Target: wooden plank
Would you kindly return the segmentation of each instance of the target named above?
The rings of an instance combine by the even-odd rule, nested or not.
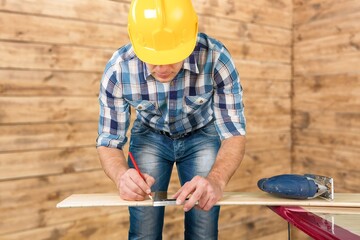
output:
[[[291,82],[286,80],[272,79],[271,78],[259,79],[243,78],[240,72],[241,83],[243,88],[244,94],[244,98],[248,99],[252,101],[255,97],[256,99],[263,98],[280,98],[284,100],[290,99],[291,95]]]
[[[345,150],[341,148],[337,149],[321,146],[309,146],[297,145],[294,149],[294,164],[297,166],[306,166],[310,169],[317,169],[321,172],[323,168],[324,169],[328,169],[332,168],[342,172],[352,171],[356,171],[358,167],[358,163],[356,159],[359,157],[360,153],[356,151]],[[339,178],[337,182],[335,178],[335,183],[339,184],[340,180]],[[357,184],[355,180],[354,184]],[[321,175],[324,173],[319,173]]]
[[[356,98],[357,94],[360,90],[360,77],[358,73],[344,72],[346,73],[340,74],[330,75],[325,73],[315,76],[299,76],[294,78],[294,83],[295,99],[299,100],[306,94],[306,98],[314,99],[312,98],[318,99],[323,101],[327,98],[337,98],[338,101],[345,92],[351,99]],[[302,105],[300,104],[294,104],[297,105]]]
[[[324,112],[328,112],[332,111],[340,113],[358,113],[360,110],[360,100],[356,96],[352,94],[352,91],[349,91],[349,95],[344,95],[345,92],[339,93],[330,94],[326,95],[324,92],[322,95],[320,90],[319,93],[310,94],[305,94],[300,98],[295,98],[294,102],[300,111],[301,110],[313,111],[318,114]],[[306,99],[305,100],[305,96],[311,97]]]
[[[246,116],[248,124],[247,129],[247,133],[261,133],[279,131],[289,131],[291,126],[290,109],[290,99],[272,98],[258,98],[254,96],[247,95],[244,101]]]
[[[300,130],[296,129],[293,132],[293,140],[295,145],[312,146],[320,146],[338,149],[342,149],[350,151],[357,151],[360,147],[360,136],[358,133],[343,131],[343,129],[330,131],[331,130]]]
[[[303,61],[299,60],[294,60],[294,72],[295,76],[303,75],[310,76],[328,74],[333,74],[356,73],[360,71],[358,67],[360,63],[360,53],[356,52],[356,53],[340,55],[335,58],[327,58]]]
[[[56,123],[50,124],[46,123],[36,124],[12,125],[0,125],[0,130],[2,133],[0,136],[0,152],[7,151],[39,150],[49,148],[59,148],[85,146],[95,146],[95,140],[97,136],[97,130],[98,122],[78,122],[76,123]]]
[[[284,80],[289,81],[292,77],[292,70],[291,65],[285,64],[275,63],[270,61],[266,62],[262,62],[246,60],[240,59],[235,56],[234,61],[241,77],[247,78],[258,79],[267,79],[270,77],[273,79]]]
[[[360,193],[335,193],[334,200],[330,201],[319,198],[317,198],[306,200],[288,199],[275,197],[267,193],[259,192],[246,193],[236,192],[224,192],[223,197],[215,204],[221,206],[228,205],[255,206],[259,205],[268,206],[311,206],[334,207],[355,207],[360,208]],[[114,206],[118,207],[131,206],[153,206],[153,200],[135,201],[127,201],[120,199],[118,193],[99,193],[97,194],[73,194],[57,204],[57,208],[78,207],[97,207]]]
[[[242,0],[249,4],[253,4],[259,7],[272,8],[280,9],[284,11],[292,11],[293,7],[293,1],[291,0],[280,0],[276,1],[268,0],[260,0],[256,1],[246,0]]]
[[[273,149],[282,149],[286,148],[290,149],[291,141],[290,130],[288,131],[270,131],[263,133],[248,133],[246,139],[247,137],[246,147],[248,152],[249,151],[263,151]]]
[[[2,56],[0,59],[0,68],[30,69],[51,70],[80,71],[103,72],[106,63],[110,58],[115,50],[99,49],[80,47],[45,44],[41,44],[10,42],[0,42],[0,52],[2,52]],[[20,56],[27,56],[25,57],[18,57]]]
[[[0,180],[6,180],[39,176],[43,176],[57,174],[66,174],[74,172],[89,171],[101,168],[95,146],[90,147],[80,147],[78,148],[72,147],[60,149],[47,149],[43,150],[22,152],[2,153],[0,155]]]
[[[246,60],[259,61],[265,62],[280,63],[291,64],[291,49],[287,46],[279,46],[270,44],[260,43],[243,40],[234,40],[222,38],[222,42],[227,48],[232,56],[236,56],[236,58]]]
[[[279,28],[242,22],[219,18],[215,18],[206,16],[199,16],[199,22],[202,22],[199,26],[199,30],[208,34],[221,40],[226,38],[234,40],[243,40],[256,42],[261,43],[265,43],[272,44],[280,46],[291,46],[291,31],[287,29],[281,29]]]
[[[102,74],[101,72],[96,73],[88,72],[69,72],[30,70],[26,70],[22,71],[18,70],[14,70],[0,69],[0,92],[1,96],[91,96],[96,97],[99,91],[100,81]]]
[[[300,41],[306,41],[319,38],[336,35],[340,33],[343,34],[355,34],[359,32],[360,28],[359,24],[355,24],[360,20],[360,13],[358,10],[357,12],[350,14],[316,21],[306,24],[295,26],[293,31],[294,41],[295,44]]]
[[[55,1],[47,0],[29,0],[25,1],[19,0],[13,0],[11,1],[3,1],[0,6],[0,11],[7,11],[28,14],[47,16],[72,19],[80,19],[85,21],[109,23],[112,24],[121,24],[125,25],[123,20],[127,18],[130,1],[112,1],[104,0],[100,1],[82,0],[78,0],[74,1],[70,0]]]
[[[359,1],[355,0],[341,0],[337,1],[315,0],[309,0],[305,1],[301,0],[301,1],[294,2],[294,6],[293,17],[294,25],[305,24],[310,22],[317,21],[323,19],[332,19],[338,17],[342,17],[360,11],[360,6]]]
[[[261,7],[257,5],[250,1],[239,1],[233,0],[223,1],[219,0],[211,1],[201,0],[193,1],[194,8],[199,15],[209,15],[213,16],[217,18],[225,18],[240,21],[273,26],[278,27],[290,29],[292,20],[291,13],[291,8],[283,9],[285,8],[276,8],[271,5],[267,7]]]
[[[0,22],[2,22],[2,26],[0,29],[2,33],[1,40],[11,40],[15,39],[19,41],[57,44],[63,44],[75,46],[89,46],[99,48],[106,48],[115,49],[129,41],[127,30],[125,26],[103,24],[91,22],[85,22],[74,20],[49,17],[43,17],[13,13],[0,12]]]
[[[98,118],[99,110],[97,97],[0,97],[0,103],[2,111],[0,115],[0,124],[17,123],[27,123],[46,122],[48,123],[55,122],[96,121]],[[30,105],[32,109],[28,109]]]
[[[360,104],[358,100],[358,93],[360,90],[360,78],[359,74],[353,73],[343,73],[345,74],[310,76],[300,76],[294,78],[294,87],[295,91],[294,106],[294,113],[293,124],[295,128],[326,129],[334,129],[345,128],[352,132],[359,132],[360,126],[360,115],[358,109],[360,109]]]
[[[290,131],[292,122],[291,120],[291,116],[284,114],[274,115],[276,116],[268,115],[260,116],[256,115],[252,115],[245,113],[247,114],[246,118],[248,123],[252,123],[247,125],[246,129],[248,134],[259,133],[263,133],[271,131],[279,131],[281,132]]]
[[[244,104],[247,108],[247,114],[254,116],[260,116],[261,118],[261,114],[277,114],[290,116],[291,107],[290,104],[290,99],[273,98],[268,98],[256,99],[251,96],[249,96],[246,100]]]
[[[360,113],[347,110],[345,110],[350,108],[347,108],[340,112],[336,112],[331,110],[322,112],[320,105],[318,111],[309,111],[295,110],[293,115],[292,124],[294,128],[303,129],[309,129],[318,130],[322,129],[335,130],[342,131],[342,129],[347,129],[347,131],[360,133]],[[306,109],[306,106],[300,106],[299,109]]]
[[[297,61],[301,61],[321,59],[328,58],[337,58],[337,56],[355,53],[359,51],[360,45],[360,34],[338,34],[336,35],[314,39],[311,42],[307,41],[300,42],[294,45],[294,59]]]

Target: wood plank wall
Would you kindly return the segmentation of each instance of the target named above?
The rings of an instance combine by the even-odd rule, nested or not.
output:
[[[56,203],[71,194],[115,191],[113,184],[107,179],[100,166],[95,148],[98,113],[97,93],[102,72],[108,59],[117,48],[128,42],[126,26],[130,0],[64,0],[60,1],[42,0],[2,0],[0,6],[0,239],[126,239],[128,224],[127,208],[55,209]],[[193,0],[194,5],[199,15],[200,30],[223,41],[233,55],[240,73],[244,90],[244,99],[248,124],[247,149],[244,161],[228,186],[227,191],[257,191],[256,183],[259,178],[290,171],[291,117],[291,90],[292,68],[291,62],[292,32],[292,0]],[[223,207],[220,222],[220,239],[285,239],[287,234],[286,223],[265,207]],[[183,239],[183,215],[180,208],[173,207],[166,210],[164,239]],[[174,174],[170,188],[173,192],[177,187],[177,179]]]
[[[354,0],[294,0],[294,86],[293,109],[294,113],[293,126],[293,172],[312,172],[333,177],[335,182],[335,192],[359,192],[360,176],[360,165],[358,164],[360,156],[360,12],[360,1]],[[303,234],[297,233],[293,239],[307,239]]]

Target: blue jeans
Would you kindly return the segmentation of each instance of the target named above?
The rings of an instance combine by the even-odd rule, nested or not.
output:
[[[136,120],[131,131],[130,150],[134,156],[138,164],[141,171],[154,177],[156,182],[152,187],[152,192],[159,191],[167,191],[174,162],[176,164],[181,185],[191,180],[194,176],[198,175],[204,177],[208,175],[216,158],[221,142],[213,123],[210,123],[206,126],[194,132],[190,135],[179,139],[172,139],[154,131],[148,127],[143,125],[140,121]],[[162,233],[164,218],[164,207],[129,207],[130,219],[129,239],[162,239]],[[194,208],[185,213],[185,239],[192,239],[197,240],[204,239],[209,240],[218,238],[218,221],[220,206],[214,206],[209,212]],[[133,167],[131,161],[128,161],[129,166]]]

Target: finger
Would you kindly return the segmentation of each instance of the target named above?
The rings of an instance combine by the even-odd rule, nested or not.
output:
[[[203,210],[208,211],[215,205],[217,201],[215,197],[214,196],[210,196],[205,205],[203,206]]]
[[[207,204],[210,198],[207,194],[203,194],[202,198],[200,200],[199,198],[198,204],[197,206],[202,209],[204,209],[204,208]]]
[[[119,189],[121,193],[126,194],[126,195],[129,199],[129,195],[131,195],[133,197],[134,197],[133,194],[140,195],[145,195],[145,194],[138,186],[130,177],[131,176],[123,176],[120,183],[120,187]]]
[[[141,189],[142,192],[146,194],[152,193],[151,192],[151,190],[149,186],[141,176],[134,168],[133,171],[129,172],[130,179],[137,185],[137,188]]]
[[[176,193],[171,196],[171,198],[175,199],[179,196],[182,191],[183,187],[181,187]]]
[[[179,196],[182,191],[183,188],[182,187],[174,194],[173,194],[171,198],[175,199],[176,198]]]
[[[130,200],[141,201],[145,199],[144,195],[139,194],[133,191],[125,185],[120,191],[120,197],[125,200]]]
[[[151,188],[151,186],[155,183],[155,179],[151,176],[147,174],[143,174],[145,178],[145,181],[150,188]]]
[[[183,208],[185,212],[189,211],[192,208],[197,204],[203,193],[203,190],[201,188],[197,188],[192,194],[190,198],[185,203]]]
[[[176,204],[180,205],[180,204],[184,203],[184,202],[189,195],[194,191],[195,191],[196,187],[195,187],[196,185],[191,182],[187,182],[179,189],[179,193],[177,195],[176,199]]]

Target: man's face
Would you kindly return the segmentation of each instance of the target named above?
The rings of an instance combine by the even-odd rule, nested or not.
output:
[[[147,67],[151,73],[151,74],[154,78],[160,82],[164,83],[169,82],[176,76],[182,67],[183,65],[183,61],[177,63],[165,65],[158,65],[146,64]]]

